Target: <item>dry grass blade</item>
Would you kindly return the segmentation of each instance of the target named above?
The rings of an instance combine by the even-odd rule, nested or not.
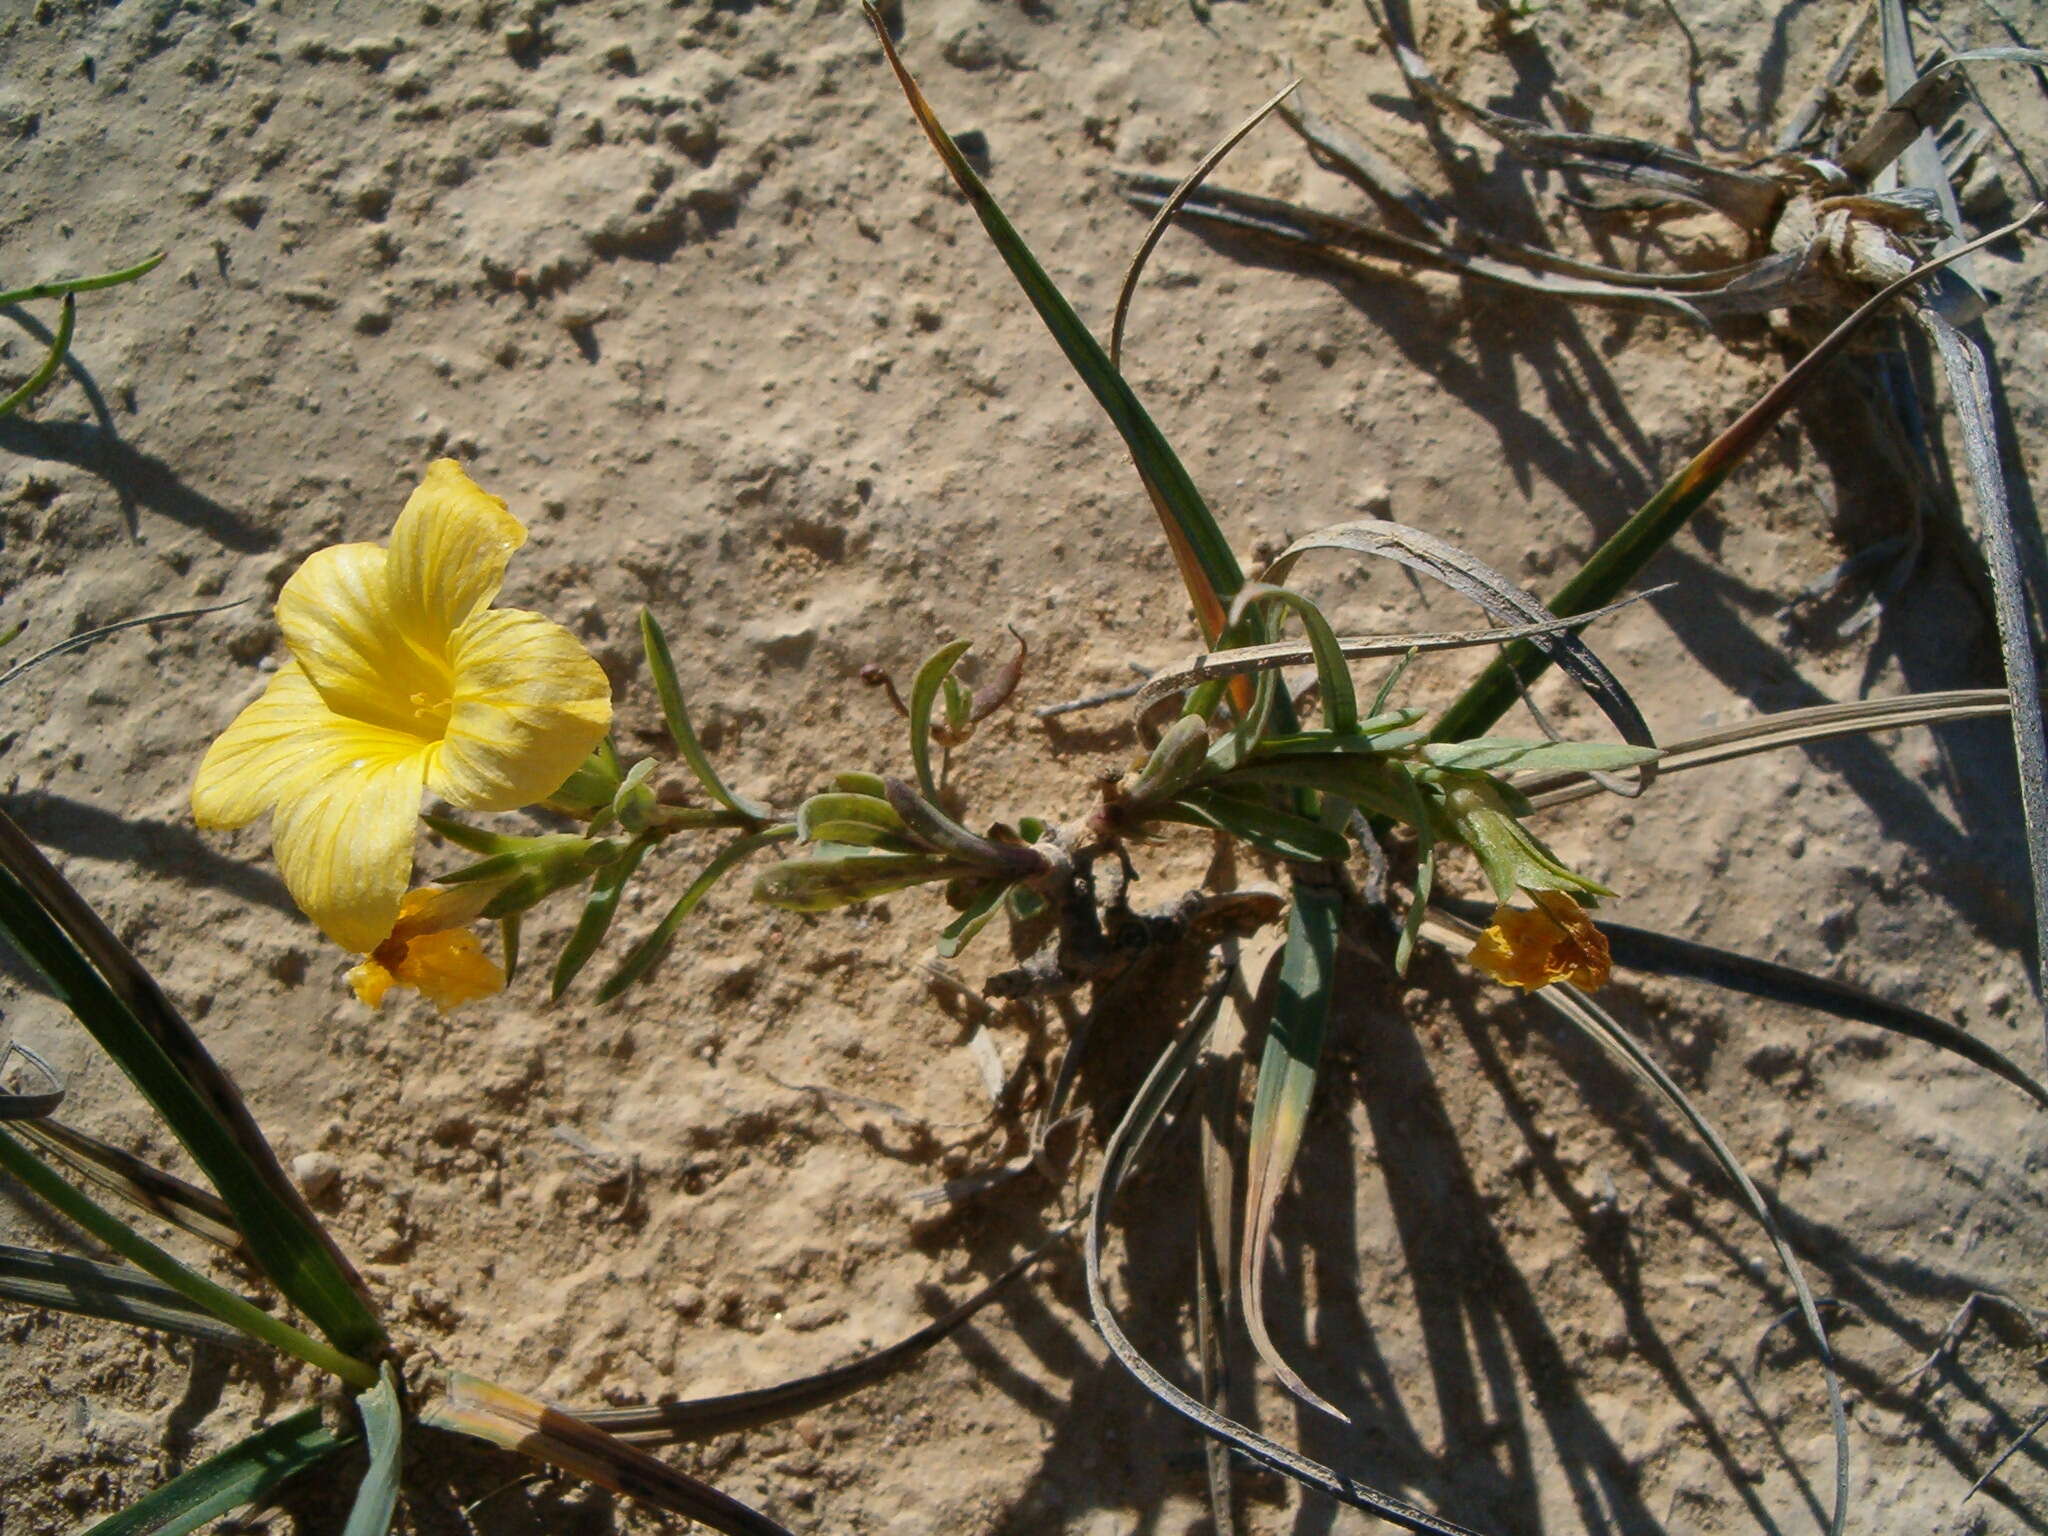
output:
[[[2036,977],[2048,959],[2048,723],[2044,723],[2040,678],[2013,514],[1997,446],[1996,407],[1988,376],[1990,360],[1975,340],[1932,306],[1915,307],[1915,316],[1930,337],[1941,360],[1963,436],[1966,463],[1992,583],[1995,618],[2008,685],[2023,820],[2034,899]],[[2048,1009],[2044,1009],[2044,1031],[2048,1031]]]
[[[211,1192],[155,1168],[132,1154],[47,1117],[23,1123],[16,1128],[22,1135],[104,1189],[171,1226],[246,1258],[247,1250],[229,1207]]]
[[[182,1335],[228,1349],[247,1351],[255,1347],[252,1339],[138,1268],[0,1243],[0,1297],[23,1305],[44,1307]]]
[[[1825,1328],[1801,1266],[1765,1200],[1721,1136],[1674,1079],[1609,1014],[1582,991],[1559,982],[1530,993],[1530,1000],[1545,1006],[1586,1035],[1677,1110],[1737,1188],[1745,1204],[1769,1238],[1797,1299],[1799,1311],[1823,1368],[1835,1447],[1834,1504],[1828,1522],[1829,1536],[1842,1536],[1847,1514],[1849,1482],[1849,1456],[1846,1414]],[[1468,953],[1479,930],[1440,909],[1433,909],[1423,928],[1430,938],[1459,954]]]
[[[1694,202],[1719,212],[1753,234],[1768,228],[1783,200],[1785,190],[1774,177],[1718,167],[1651,142],[1615,135],[1574,132],[1504,115],[1463,100],[1442,85],[1420,56],[1388,34],[1388,40],[1410,89],[1421,99],[1469,121],[1528,163],[1603,177],[1633,187]]]
[[[1669,589],[1668,584],[1578,615],[1494,629],[1337,637],[1337,647],[1346,658],[1361,659],[1405,655],[1410,652],[1470,648],[1574,631]],[[1161,670],[1139,687],[1133,696],[1132,711],[1140,716],[1165,697],[1185,691],[1204,682],[1312,663],[1314,650],[1307,641],[1283,641],[1270,644],[1198,653],[1176,668]]]
[[[567,1471],[657,1509],[691,1518],[729,1536],[791,1536],[784,1527],[743,1503],[573,1415],[502,1386],[454,1371],[447,1378],[448,1396],[419,1414],[421,1424],[483,1440]]]
[[[209,606],[147,614],[96,627],[71,636],[25,659],[0,675],[0,687],[4,687],[31,669],[59,656],[84,648],[115,633],[134,627],[214,614],[242,606],[254,599],[246,598]]]
[[[1971,50],[1955,54],[1930,66],[1895,96],[1839,161],[1842,168],[1857,179],[1867,179],[1899,157],[1922,133],[1939,129],[1969,96],[1964,70],[1971,63],[1996,62],[2039,66],[2048,64],[2048,51],[2027,48],[2007,47]]]
[[[1179,216],[1210,223],[1275,243],[1357,275],[1374,278],[1385,274],[1363,258],[1369,255],[1488,281],[1527,292],[1630,310],[1670,314],[1704,327],[1710,317],[1692,297],[1664,291],[1660,284],[1624,285],[1604,278],[1590,279],[1563,272],[1542,271],[1279,200],[1222,188],[1208,188],[1189,198]],[[1117,172],[1117,181],[1127,200],[1148,211],[1158,208],[1171,194],[1168,179],[1148,173]],[[1747,304],[1745,309],[1778,307],[1786,300]]]
[[[1339,524],[1296,540],[1271,563],[1265,577],[1275,582],[1283,580],[1301,555],[1318,550],[1338,550],[1392,560],[1442,583],[1482,608],[1499,622],[1542,625],[1555,616],[1500,573],[1463,550],[1431,534],[1383,519]],[[1568,631],[1536,634],[1524,642],[1567,671],[1630,745],[1655,746],[1654,736],[1626,688],[1584,642]],[[1638,787],[1646,787],[1655,775],[1654,763],[1639,768]]]
[[[1662,774],[1684,771],[1783,748],[1876,731],[2009,714],[2011,698],[2005,689],[1983,689],[1922,693],[1887,699],[1853,701],[1778,712],[1731,727],[1668,743],[1658,765]],[[1521,781],[1517,786],[1537,808],[1547,808],[1588,797],[1599,789],[1583,772],[1569,772]]]
[[[1145,263],[1169,226],[1177,210],[1223,159],[1299,85],[1299,81],[1291,81],[1260,107],[1210,151],[1164,201],[1134,255],[1121,288],[1114,313],[1109,350],[1110,365],[1120,369],[1122,346],[1129,308]]]
[[[1402,1529],[1430,1536],[1482,1536],[1473,1530],[1437,1516],[1314,1461],[1215,1411],[1174,1384],[1137,1350],[1125,1332],[1108,1297],[1102,1258],[1109,1212],[1124,1178],[1138,1162],[1164,1110],[1185,1084],[1220,1010],[1225,987],[1213,987],[1175,1040],[1162,1053],[1105,1146],[1099,1182],[1087,1214],[1085,1256],[1091,1311],[1099,1333],[1120,1364],[1162,1403],[1251,1460],[1350,1507],[1360,1509]]]
[[[598,1410],[577,1415],[582,1421],[624,1439],[643,1444],[688,1443],[756,1427],[830,1404],[907,1369],[932,1347],[952,1335],[1071,1236],[1064,1229],[1015,1262],[980,1291],[929,1324],[894,1343],[836,1367],[758,1389],[636,1408]]]

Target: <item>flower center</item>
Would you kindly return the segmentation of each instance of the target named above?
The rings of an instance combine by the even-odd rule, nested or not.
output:
[[[422,735],[437,739],[445,738],[451,716],[452,700],[444,694],[440,696],[424,691],[415,691],[408,697],[416,730]]]

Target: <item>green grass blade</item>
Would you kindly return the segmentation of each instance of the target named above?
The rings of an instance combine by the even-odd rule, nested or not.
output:
[[[1611,602],[1706,503],[1727,477],[1816,380],[1823,368],[1900,293],[1954,259],[2011,234],[2035,220],[2042,210],[2038,205],[2022,219],[1983,238],[1943,254],[1881,290],[1818,344],[1755,404],[1689,462],[1596,551],[1549,605],[1560,616],[1575,615]],[[1484,733],[1519,699],[1522,689],[1548,667],[1549,657],[1525,641],[1508,646],[1444,713],[1433,735],[1440,740],[1458,740]]]
[[[7,1300],[195,1338],[230,1350],[249,1347],[249,1337],[134,1266],[102,1263],[80,1257],[0,1243],[0,1296]]]
[[[0,419],[6,418],[42,391],[51,381],[68,350],[75,328],[75,299],[67,294],[64,298],[56,331],[44,360],[23,384],[0,401]]]
[[[259,1265],[277,1288],[346,1355],[375,1358],[388,1347],[383,1330],[361,1295],[355,1273],[285,1173],[233,1084],[149,975],[11,820],[0,813],[0,939],[12,944],[118,1064],[185,1146],[232,1214]]]
[[[1035,257],[952,139],[901,60],[875,5],[864,0],[864,9],[912,109],[937,154],[969,202],[1009,270],[1075,370],[1122,437],[1153,500],[1205,634],[1211,642],[1222,632],[1226,608],[1243,581],[1242,571],[1221,530],[1181,462],[1111,360]]]
[[[1286,607],[1300,618],[1309,639],[1322,696],[1324,724],[1332,734],[1349,735],[1357,731],[1359,719],[1355,690],[1345,655],[1335,633],[1317,605],[1307,597],[1284,587],[1254,584],[1241,590],[1233,605],[1232,618],[1234,624],[1251,605],[1268,603]]]
[[[167,250],[160,250],[132,266],[102,274],[80,278],[54,280],[0,293],[0,306],[10,305],[104,289],[134,281],[154,270],[167,257]]]
[[[201,1309],[246,1334],[335,1375],[354,1386],[367,1387],[377,1380],[375,1369],[303,1333],[196,1272],[116,1218],[54,1172],[10,1134],[0,1130],[0,1168],[15,1177],[35,1195],[100,1242]]]
[[[1263,1270],[1277,1204],[1288,1183],[1302,1137],[1317,1077],[1333,988],[1340,901],[1335,892],[1297,883],[1257,1081],[1251,1124],[1239,1286],[1247,1328],[1257,1352],[1295,1396],[1346,1423],[1349,1417],[1312,1390],[1282,1357],[1270,1337],[1263,1314]]]
[[[352,1441],[325,1427],[318,1408],[307,1408],[253,1435],[187,1471],[124,1510],[92,1526],[83,1536],[185,1536],[227,1512],[261,1499],[292,1476],[322,1462]]]
[[[794,836],[794,826],[781,826],[759,833],[743,835],[728,843],[678,899],[654,930],[636,945],[598,991],[598,1002],[609,1002],[640,979],[662,958],[682,922],[731,869],[760,849]]]
[[[610,928],[625,887],[639,867],[650,844],[644,840],[635,840],[621,857],[598,872],[576,926],[560,954],[552,976],[551,999],[559,999],[597,950]]]
[[[377,1384],[354,1400],[364,1428],[370,1462],[356,1495],[342,1536],[387,1536],[397,1504],[404,1418],[402,1394],[395,1367],[388,1359],[382,1364]]]
[[[954,641],[940,648],[921,665],[914,679],[908,706],[911,754],[921,792],[927,800],[937,802],[939,791],[931,766],[931,715],[942,686],[959,660],[971,646],[971,641]]]
[[[771,809],[729,788],[710,761],[691,724],[665,635],[649,609],[643,609],[640,616],[641,637],[669,731],[677,748],[707,792],[731,810],[756,822],[772,819]]]

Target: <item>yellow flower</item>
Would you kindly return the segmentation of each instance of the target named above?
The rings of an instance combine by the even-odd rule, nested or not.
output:
[[[1532,991],[1561,980],[1590,991],[1606,983],[1610,973],[1610,952],[1607,940],[1572,896],[1559,891],[1531,890],[1526,892],[1537,904],[1535,911],[1498,905],[1492,925],[1481,934],[1469,956],[1471,964],[1503,983]]]
[[[280,871],[295,900],[330,938],[356,953],[371,954],[393,935],[410,875],[418,812],[425,790],[470,811],[509,811],[541,800],[560,786],[606,733],[612,712],[606,675],[568,631],[535,613],[490,607],[525,529],[450,460],[436,461],[397,519],[389,545],[345,544],[316,551],[282,588],[276,613],[292,657],[206,753],[191,794],[195,818],[203,828],[236,828],[269,812]]]
[[[483,952],[478,936],[468,927],[495,891],[495,886],[422,887],[404,895],[392,932],[346,977],[360,1002],[375,1009],[393,986],[417,989],[445,1013],[462,1004],[495,994],[506,984],[503,969]]]

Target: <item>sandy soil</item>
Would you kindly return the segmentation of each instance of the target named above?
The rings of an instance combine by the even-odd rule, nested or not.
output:
[[[34,647],[109,620],[247,595],[233,614],[133,632],[29,675],[0,696],[0,801],[109,915],[203,1029],[368,1275],[417,1365],[452,1364],[570,1404],[630,1403],[765,1384],[902,1335],[1038,1239],[1064,1208],[1035,1175],[950,1211],[915,1197],[1021,1150],[963,1045],[973,1014],[928,984],[937,900],[920,893],[809,921],[714,897],[656,981],[609,1010],[525,976],[501,1002],[442,1020],[416,999],[370,1015],[275,877],[264,832],[200,837],[184,800],[198,758],[280,654],[268,601],[308,551],[382,536],[429,458],[456,454],[531,527],[505,597],[571,623],[614,675],[629,752],[659,745],[634,612],[662,616],[714,751],[743,787],[788,805],[836,769],[900,765],[904,746],[861,664],[907,672],[940,636],[1031,639],[1026,710],[1185,654],[1194,634],[1129,466],[929,158],[859,16],[841,4],[11,2],[0,16],[0,286],[171,252],[141,285],[86,298],[68,374],[0,435],[1,593]],[[1398,990],[1359,960],[1272,1275],[1276,1336],[1358,1424],[1347,1431],[1262,1392],[1239,1409],[1336,1464],[1491,1532],[1807,1532],[1828,1474],[1819,1376],[1798,1350],[1751,1356],[1788,1291],[1704,1157],[1614,1069],[1441,959]],[[1130,369],[1246,553],[1372,510],[1459,540],[1541,592],[1785,366],[1769,334],[1554,309],[1432,276],[1346,281],[1174,233],[1136,304]],[[1676,982],[1625,976],[1611,998],[1714,1114],[1839,1308],[1860,1531],[2040,1530],[2048,1452],[2030,1450],[1967,1504],[1969,1485],[2044,1403],[2028,1340],[1986,1325],[1913,1386],[1897,1386],[1976,1288],[2043,1306],[2042,1124],[2013,1090],[1907,1041]],[[1989,725],[1751,760],[1554,818],[1560,851],[1624,893],[1614,915],[1835,975],[1954,1019],[2030,1063],[2042,1048],[2022,960],[2029,920],[2009,754]],[[911,0],[904,46],[952,127],[986,135],[991,183],[1089,318],[1102,325],[1141,223],[1109,186],[1114,165],[1181,171],[1292,69],[1432,176],[1393,66],[1357,6]],[[670,1454],[802,1532],[1171,1532],[1207,1528],[1194,1438],[1104,1360],[1069,1257],[915,1372],[804,1420]],[[1905,499],[1845,381],[1774,438],[1653,575],[1680,584],[1598,637],[1663,736],[1820,700],[1996,681],[1989,625],[1952,545],[1939,538],[1877,624],[1843,640],[1777,613],[1840,558],[1901,531]],[[1415,24],[1430,58],[1471,97],[1756,154],[1823,69],[1850,5],[1681,0],[1701,65],[1658,0],[1559,5],[1507,43],[1459,0],[1424,0]],[[70,1532],[306,1397],[307,1377],[11,1307],[0,1311],[0,1530]],[[1021,710],[993,720],[955,765],[974,815],[1073,811],[1133,741],[1114,709],[1048,728]],[[423,1441],[407,1516],[423,1529],[641,1531],[658,1522],[587,1489]],[[1120,1284],[1140,1342],[1168,1357],[1187,1345],[1189,1159],[1177,1152],[1146,1185]],[[70,1020],[10,972],[4,1026],[64,1068],[76,1122],[175,1164],[176,1150]],[[2042,259],[1989,258],[1992,324],[2025,458],[2043,438]],[[1467,615],[1396,572],[1317,574],[1347,624],[1436,629]],[[1348,211],[1359,202],[1273,123],[1242,146],[1223,179]],[[1124,1010],[1087,1100],[1112,1109],[1171,1020]],[[1252,1478],[1253,1531],[1360,1531],[1369,1522]],[[1007,1066],[1051,1061],[1070,1021],[1008,1011],[990,1029]],[[651,925],[705,851],[676,845],[621,913],[628,935]],[[1685,219],[1640,254],[1708,266],[1740,256],[1713,220]],[[1529,211],[1475,141],[1460,193],[1509,226]],[[1990,76],[1984,91],[2024,145],[2048,120],[2030,80]],[[46,305],[0,326],[0,386],[39,358]],[[1151,870],[1161,895],[1200,877],[1208,849],[1190,835]],[[1957,40],[2004,42],[1977,5],[1934,7]],[[270,1530],[339,1528],[316,1495],[263,1518]],[[1470,659],[1418,676],[1421,702],[1447,699]],[[993,930],[963,961],[971,979],[1008,960]],[[531,924],[530,952],[550,956],[567,910]],[[6,1214],[13,1241],[59,1240],[28,1214]]]

